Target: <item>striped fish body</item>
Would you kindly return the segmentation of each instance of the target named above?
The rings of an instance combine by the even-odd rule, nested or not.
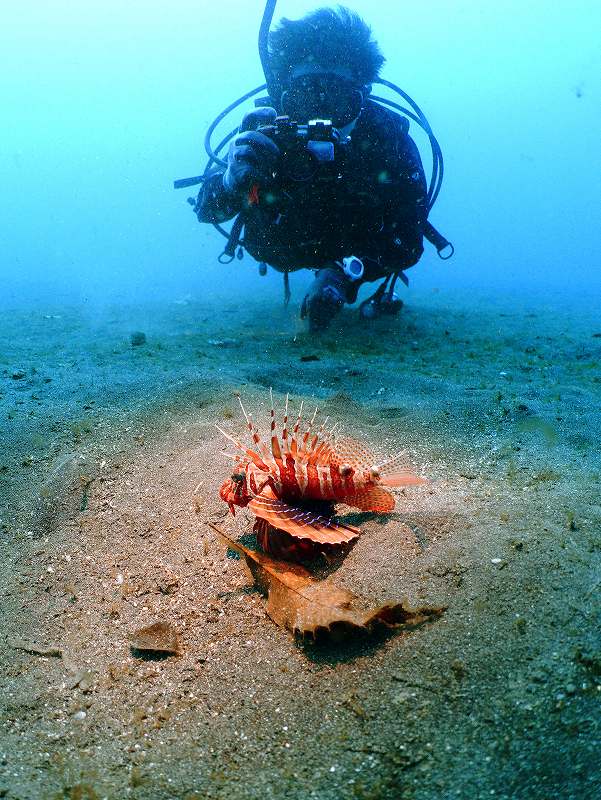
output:
[[[233,501],[235,505],[246,505],[254,497],[268,494],[268,486],[275,497],[291,502],[326,501],[330,503],[341,502],[362,490],[375,485],[363,476],[355,475],[352,469],[341,472],[339,466],[316,466],[308,467],[304,462],[296,463],[290,456],[285,466],[281,464],[267,471],[259,469],[252,461],[238,464],[239,473],[225,482],[220,493],[223,499],[229,493],[233,493]]]
[[[292,431],[288,430],[288,397],[281,432],[277,433],[272,396],[271,415],[271,433],[269,446],[262,440],[258,430],[240,401],[252,442],[247,448],[232,436],[219,429],[236,447],[233,475],[222,484],[220,495],[234,513],[234,506],[247,506],[258,518],[257,536],[264,549],[274,552],[272,531],[326,548],[346,546],[360,535],[359,529],[339,523],[332,518],[334,503],[341,502],[364,511],[389,512],[394,508],[394,497],[383,486],[408,486],[426,482],[409,471],[399,456],[377,465],[371,453],[362,444],[349,440],[336,440],[333,429],[325,433],[325,422],[313,433],[317,410],[302,434],[302,405]],[[315,502],[325,503],[326,513],[315,511]]]
[[[365,475],[358,474],[352,467],[340,465],[336,463],[316,464],[311,463],[305,458],[299,458],[287,453],[286,458],[275,464],[277,469],[269,471],[273,480],[272,485],[277,495],[290,499],[325,500],[335,502],[342,502],[345,497],[349,497],[371,484]]]

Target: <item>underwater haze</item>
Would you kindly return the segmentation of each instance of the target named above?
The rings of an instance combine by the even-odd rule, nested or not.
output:
[[[263,82],[256,41],[263,3],[229,2],[109,2],[14,2],[3,4],[0,94],[5,119],[0,146],[1,197],[2,304],[20,305],[64,299],[98,304],[117,298],[140,299],[204,294],[207,280],[227,283],[231,294],[266,291],[251,257],[224,269],[215,263],[224,241],[210,226],[199,226],[184,199],[195,190],[172,190],[172,179],[200,173],[206,160],[202,145],[206,125],[234,98]],[[599,239],[601,92],[600,6],[595,2],[450,2],[439,0],[423,5],[358,0],[350,5],[370,23],[387,59],[382,75],[408,92],[424,110],[444,151],[446,173],[441,194],[430,219],[456,246],[456,256],[445,264],[429,244],[420,263],[410,273],[412,284],[492,287],[511,292],[600,291]],[[277,4],[275,19],[299,16],[316,7],[313,3],[288,0]],[[429,169],[428,142],[411,125]]]
[[[348,0],[347,5],[366,18],[387,59],[381,75],[407,92],[424,111],[444,152],[445,180],[429,219],[455,246],[455,257],[443,262],[429,243],[387,314],[361,317],[360,306],[378,284],[364,285],[358,302],[341,308],[327,329],[314,332],[298,312],[313,273],[303,269],[290,275],[291,300],[285,305],[281,274],[270,268],[264,276],[248,253],[227,266],[217,263],[225,241],[211,225],[200,225],[187,200],[198,188],[173,189],[173,181],[204,172],[204,132],[224,107],[264,82],[257,47],[263,0],[38,0],[7,0],[0,16],[0,583],[0,799],[17,800],[596,800],[601,797],[601,235],[601,3],[597,0],[425,0]],[[302,17],[321,2],[277,0],[274,20]],[[411,122],[428,177],[432,167],[428,138]],[[239,108],[219,127],[215,143],[240,124]],[[256,561],[252,578],[245,571],[244,558]]]

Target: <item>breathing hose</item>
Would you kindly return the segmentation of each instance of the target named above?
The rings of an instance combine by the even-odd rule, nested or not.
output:
[[[274,84],[274,76],[269,62],[268,43],[268,37],[275,10],[277,0],[266,0],[266,3],[259,31],[258,42],[258,49],[263,71],[266,81],[268,88]]]

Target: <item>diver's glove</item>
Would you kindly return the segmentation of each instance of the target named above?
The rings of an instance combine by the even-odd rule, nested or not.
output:
[[[245,115],[240,128],[240,132],[233,140],[228,151],[228,165],[223,177],[223,185],[226,191],[231,194],[242,194],[248,192],[253,184],[264,182],[270,178],[275,166],[280,150],[272,139],[256,130],[259,127],[273,123],[277,115],[275,109],[268,107],[261,107]]]

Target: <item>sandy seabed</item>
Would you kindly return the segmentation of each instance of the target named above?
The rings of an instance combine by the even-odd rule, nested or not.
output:
[[[413,292],[401,316],[362,326],[348,309],[323,338],[310,338],[296,320],[296,305],[284,310],[278,299],[231,300],[219,306],[192,301],[113,309],[100,316],[69,307],[3,313],[0,322],[1,491],[0,798],[100,798],[398,800],[595,798],[601,794],[601,649],[599,635],[601,536],[601,320],[592,298],[566,309],[559,302],[443,292]],[[294,410],[302,399],[315,402],[348,433],[385,456],[404,448],[429,485],[397,492],[397,509],[387,517],[338,510],[364,532],[348,556],[329,569],[336,583],[376,602],[406,597],[412,605],[448,605],[443,617],[416,629],[331,645],[296,640],[266,617],[263,598],[251,587],[240,561],[228,555],[204,522],[211,519],[234,537],[250,533],[253,518],[244,511],[232,519],[217,492],[229,469],[216,423],[243,434],[237,392],[260,421],[266,421],[271,386],[280,408],[288,391]],[[184,652],[178,657],[145,658],[130,649],[128,634],[159,619],[178,628]],[[144,331],[147,342],[132,347],[131,333]]]

